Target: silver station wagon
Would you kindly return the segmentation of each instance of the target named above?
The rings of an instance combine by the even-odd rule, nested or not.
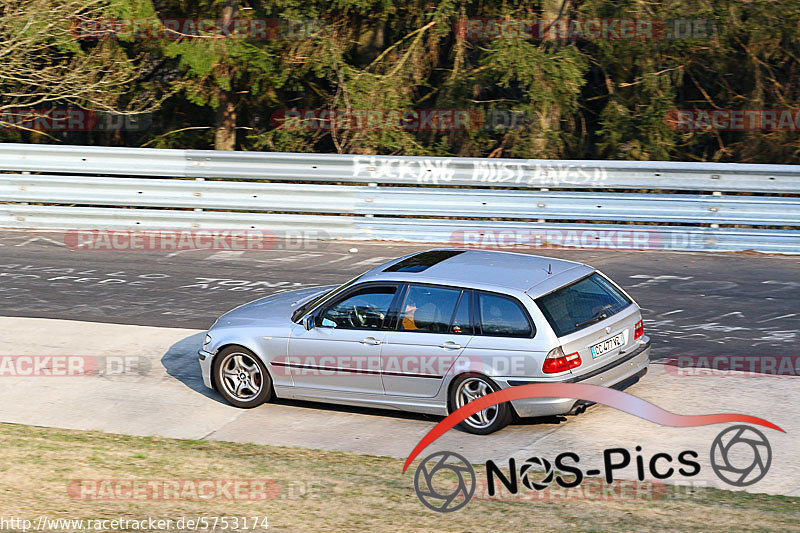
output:
[[[580,263],[525,254],[478,250],[436,249],[402,257],[375,268],[337,287],[321,287],[280,293],[247,303],[221,316],[207,333],[199,358],[205,385],[215,389],[231,404],[245,408],[254,407],[276,397],[446,415],[478,397],[513,386],[536,383],[576,382],[623,388],[638,380],[648,369],[650,341],[643,331],[640,309],[630,296],[596,269]],[[487,408],[466,419],[460,426],[469,433],[488,434],[507,425],[515,414],[521,417],[575,414],[584,411],[587,402],[566,398],[538,398],[512,401]]]

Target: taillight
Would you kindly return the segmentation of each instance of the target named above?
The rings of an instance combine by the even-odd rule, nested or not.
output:
[[[635,324],[634,333],[634,340],[639,339],[643,334],[643,324],[642,319]]]
[[[559,346],[548,353],[544,361],[542,369],[543,373],[560,373],[580,366],[582,363],[579,353],[577,352],[567,355],[565,355],[561,347]]]

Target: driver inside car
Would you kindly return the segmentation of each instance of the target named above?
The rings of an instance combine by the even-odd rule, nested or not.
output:
[[[389,306],[393,293],[380,294],[355,295],[327,309],[321,317],[321,327],[343,327],[375,329],[382,326],[385,316],[385,309]]]
[[[419,329],[416,324],[414,320],[414,316],[417,310],[417,306],[410,294],[408,298],[407,298],[402,320],[402,330],[415,330]]]

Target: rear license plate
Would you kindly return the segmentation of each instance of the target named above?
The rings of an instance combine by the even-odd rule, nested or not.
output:
[[[590,348],[593,358],[601,356],[610,351],[623,346],[625,342],[623,333],[619,333],[594,345]]]

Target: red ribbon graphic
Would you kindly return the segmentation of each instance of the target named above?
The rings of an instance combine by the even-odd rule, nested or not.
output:
[[[452,413],[439,423],[421,440],[408,457],[403,468],[403,473],[420,452],[447,431],[467,418],[484,409],[508,401],[531,398],[574,398],[599,403],[662,425],[676,427],[691,427],[730,422],[743,422],[755,424],[778,430],[785,433],[783,429],[768,421],[754,416],[733,413],[702,415],[681,415],[670,412],[642,399],[624,392],[602,386],[572,383],[545,383],[516,386],[489,394],[472,401]]]

